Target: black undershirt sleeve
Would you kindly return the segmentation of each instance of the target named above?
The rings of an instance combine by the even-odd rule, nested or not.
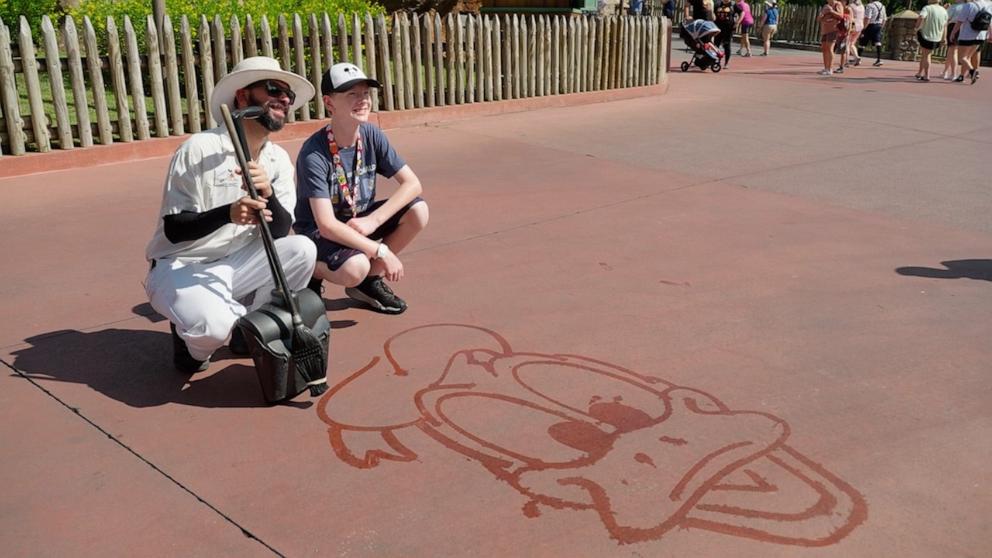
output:
[[[204,237],[230,222],[230,209],[232,204],[227,204],[201,213],[186,211],[163,217],[164,225],[164,234],[170,242],[174,243],[196,240]],[[281,238],[288,235],[292,222],[292,217],[288,210],[281,205],[276,195],[269,197],[267,208],[272,212],[272,220],[269,225],[273,238]]]
[[[272,212],[272,220],[269,224],[269,228],[273,238],[276,239],[284,237],[288,235],[292,224],[292,216],[288,210],[282,206],[277,196],[274,193],[268,200],[267,208]]]
[[[232,204],[228,204],[200,213],[189,211],[183,211],[177,214],[163,216],[164,226],[164,233],[167,239],[173,243],[195,240],[204,237],[230,222],[230,209]]]

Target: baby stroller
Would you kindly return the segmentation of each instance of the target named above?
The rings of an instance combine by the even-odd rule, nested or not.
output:
[[[686,72],[693,65],[704,71],[708,69],[715,73],[722,69],[723,54],[717,47],[712,44],[713,39],[721,32],[715,23],[704,20],[694,20],[681,23],[678,34],[684,42],[693,52],[692,60],[681,62],[681,72]]]

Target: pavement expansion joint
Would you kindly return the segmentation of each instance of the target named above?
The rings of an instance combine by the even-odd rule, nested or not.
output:
[[[285,555],[257,536],[198,494],[144,456],[126,444],[81,412],[79,408],[72,406],[41,385],[34,379],[0,357],[0,362],[9,368],[18,376],[22,378],[49,397],[70,411],[119,446],[134,456],[169,481],[184,491],[239,530],[244,536],[257,542],[277,556],[284,557]]]

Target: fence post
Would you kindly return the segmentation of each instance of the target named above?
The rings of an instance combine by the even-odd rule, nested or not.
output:
[[[364,19],[365,23],[365,43],[367,68],[365,70],[367,74],[374,79],[378,80],[377,76],[382,74],[377,65],[374,25],[372,17],[370,13],[366,12]],[[380,97],[378,93],[373,93],[372,98],[372,110],[378,113],[379,107]]]
[[[526,14],[521,14],[519,21],[519,28],[518,32],[520,41],[520,60],[518,68],[518,73],[520,77],[520,97],[524,98],[529,97],[528,88],[531,72],[529,65],[530,52],[534,49],[528,43],[530,27]]]
[[[434,46],[434,40],[432,19],[429,13],[421,18],[422,31],[421,36],[423,42],[422,49],[424,60],[425,84],[425,98],[426,106],[431,107],[435,106],[435,96],[438,86],[433,60]]]
[[[493,33],[493,20],[488,16],[481,16],[484,31],[483,52],[484,85],[485,93],[485,101],[495,101],[493,84],[494,80],[494,70],[499,66],[494,64]]]
[[[561,58],[560,54],[561,34],[561,29],[559,16],[552,16],[551,66],[551,70],[550,74],[551,80],[551,87],[550,94],[555,95],[559,94],[561,90]]]
[[[421,34],[421,19],[419,15],[414,12],[410,26],[412,33],[411,39],[413,50],[413,58],[412,62],[413,74],[413,85],[415,92],[415,106],[421,108],[425,106],[424,79],[424,69],[421,45],[422,41]]]
[[[63,36],[67,53],[67,61],[73,93],[73,98],[77,119],[78,133],[82,147],[88,147],[93,145],[93,139],[89,116],[89,101],[87,97],[82,64],[79,41],[74,21],[71,17],[66,17],[63,26]]]
[[[64,150],[73,148],[74,144],[66,97],[61,69],[61,64],[58,40],[53,26],[49,18],[46,14],[41,21],[41,27],[44,43],[47,70],[52,91],[52,97],[56,120],[57,130],[59,138],[59,147]]]
[[[278,18],[279,47],[280,55],[280,62],[282,70],[292,71],[291,54],[288,26],[285,14],[280,14]],[[286,122],[295,122],[296,118],[296,111],[288,111],[286,118]]]
[[[407,109],[414,108],[414,84],[413,73],[418,70],[414,68],[411,53],[410,23],[406,12],[400,12],[399,30],[402,48],[401,53],[397,53],[397,58],[402,57],[403,63],[403,78],[405,90],[405,103]],[[394,34],[397,30],[397,23],[394,15]],[[399,74],[397,78],[399,81]]]
[[[219,15],[216,15],[213,23],[213,43],[212,47],[213,53],[214,71],[215,79],[219,80],[225,76],[228,72],[225,33],[224,27]]]
[[[293,34],[296,63],[295,68],[297,74],[306,77],[307,71],[307,67],[305,59],[305,44],[301,18],[299,14],[293,14]],[[303,104],[300,109],[302,122],[311,120],[310,107],[310,102]]]
[[[199,96],[196,77],[197,74],[192,41],[191,30],[187,17],[183,15],[180,22],[181,45],[183,62],[183,72],[187,105],[187,122],[190,132],[195,133],[201,131]]]
[[[381,84],[382,82],[385,97],[384,102],[386,111],[394,110],[393,88],[391,62],[389,50],[388,35],[386,29],[386,22],[383,14],[379,14],[376,20],[376,34],[378,38],[379,46],[378,50],[381,54],[382,62],[381,66],[383,69]]]
[[[395,101],[397,110],[405,110],[407,107],[406,101],[407,97],[404,63],[403,56],[401,50],[401,12],[394,12],[391,17],[391,23],[390,46],[393,65],[393,71],[388,73],[393,73],[395,77]]]
[[[337,45],[341,62],[351,62],[349,55],[347,41],[347,29],[343,13],[338,13],[338,30],[337,39],[338,43]]]
[[[8,142],[10,146],[9,154],[20,155],[25,153],[25,135],[23,131],[23,121],[20,114],[18,105],[19,101],[16,84],[14,77],[14,68],[9,29],[0,22],[0,92],[5,122],[8,134]]]
[[[433,18],[434,56],[436,82],[435,93],[438,106],[444,106],[446,102],[445,88],[446,78],[444,63],[444,39],[442,31],[442,21],[439,14],[435,12]]]
[[[169,133],[166,115],[166,107],[158,36],[153,17],[149,14],[146,21],[147,28],[146,39],[148,51],[148,74],[155,113],[156,136],[161,137],[167,137]]]
[[[466,84],[465,99],[466,103],[471,103],[475,102],[476,78],[474,67],[476,58],[475,47],[475,22],[472,14],[465,14],[466,26],[466,33],[465,38],[466,46],[465,69]]]
[[[274,58],[272,36],[270,23],[267,15],[263,15],[260,23],[262,55],[270,58]]]
[[[199,42],[200,46],[200,64],[199,68],[202,73],[204,97],[204,107],[206,127],[213,128],[217,124],[210,109],[210,102],[212,95],[215,82],[214,76],[212,72],[213,67],[209,24],[205,16],[201,15],[200,24]],[[263,24],[268,23],[263,20]]]
[[[494,101],[503,101],[503,29],[500,23],[499,16],[494,15],[489,18],[490,26],[492,29],[489,39],[489,49],[492,54],[492,71],[489,78],[489,86],[492,88]]]
[[[35,142],[40,152],[47,152],[51,150],[47,119],[44,109],[37,63],[31,29],[25,16],[20,16],[19,20],[20,26],[18,42],[19,43],[22,65],[22,71],[25,77],[29,106],[31,114],[31,125]]]
[[[105,86],[102,74],[102,64],[93,26],[89,18],[84,16],[84,40],[87,62],[90,78],[90,84],[93,89],[94,110],[96,114],[100,143],[106,145],[113,143],[113,136],[109,116],[108,106],[106,100]]]
[[[131,112],[127,100],[127,89],[118,32],[115,20],[108,15],[107,23],[109,70],[112,87],[114,91],[118,121],[118,131],[121,142],[133,142]],[[71,142],[71,135],[69,141]]]
[[[363,66],[362,53],[362,28],[357,13],[352,13],[352,38],[353,60],[355,64],[363,69],[363,71],[368,72],[368,69]]]
[[[452,105],[456,103],[456,93],[457,87],[456,82],[457,78],[455,65],[456,61],[455,45],[456,35],[454,25],[453,15],[449,12],[446,17],[446,28],[444,44],[445,64],[447,76],[446,83],[446,90],[447,104]]]
[[[129,17],[125,15],[124,19],[125,41],[127,48],[128,77],[134,112],[137,136],[139,140],[144,140],[150,137],[143,84],[143,76],[140,65],[140,53],[138,49],[136,35]]]
[[[250,14],[246,14],[245,19],[245,30],[244,39],[246,47],[245,53],[247,57],[253,57],[258,56],[258,47],[256,35],[253,18]]]
[[[314,100],[315,108],[315,118],[320,119],[325,119],[325,108],[322,99],[320,84],[323,74],[321,50],[321,45],[319,33],[319,26],[316,14],[311,13],[309,19],[309,29],[311,56],[311,82],[316,92]]]
[[[480,13],[472,17],[475,22],[475,57],[473,62],[475,75],[475,101],[481,102],[486,100],[484,93],[485,82],[484,65],[485,43],[485,31],[483,17]]]
[[[239,19],[236,14],[232,14],[230,21],[230,32],[231,30],[230,43],[231,63],[232,67],[238,64],[244,57],[243,46],[241,36],[241,27]]]
[[[170,17],[166,14],[162,19],[163,28],[161,34],[164,41],[165,71],[168,99],[168,111],[173,135],[181,135],[185,134],[183,119],[183,114],[179,80],[179,70],[175,42],[175,36]]]
[[[324,16],[321,20],[320,23],[323,34],[321,40],[324,46],[324,58],[327,59],[327,67],[329,68],[334,65],[335,61],[334,54],[334,33],[331,29],[331,16],[324,12]]]

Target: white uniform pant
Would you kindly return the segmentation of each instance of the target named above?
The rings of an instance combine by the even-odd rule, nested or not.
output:
[[[238,318],[269,301],[274,284],[261,239],[258,238],[247,246],[223,258],[206,263],[185,263],[171,259],[158,259],[154,268],[150,270],[145,282],[146,293],[152,307],[176,326],[177,333],[185,341],[191,356],[198,360],[205,360],[226,342]],[[301,235],[292,235],[274,240],[289,286],[294,290],[302,289],[311,278],[316,260],[316,248],[311,240]],[[252,293],[254,298],[249,309],[237,301]]]

